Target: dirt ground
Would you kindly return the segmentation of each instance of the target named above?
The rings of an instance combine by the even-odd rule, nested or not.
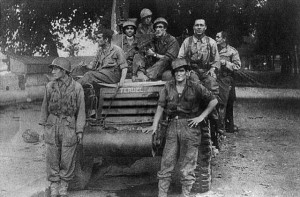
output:
[[[300,196],[300,151],[300,140],[299,133],[300,123],[299,119],[300,107],[300,101],[287,101],[279,100],[275,101],[265,100],[239,100],[236,105],[236,122],[240,128],[239,133],[229,134],[226,138],[223,149],[217,157],[213,161],[213,185],[212,189],[214,196],[239,197],[237,196],[266,197],[287,197]]]

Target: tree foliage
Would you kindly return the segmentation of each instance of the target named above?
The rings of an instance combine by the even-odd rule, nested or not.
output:
[[[109,26],[110,24],[111,1],[107,0],[103,0],[75,1],[66,0],[62,1],[56,0],[20,0],[18,1],[6,0],[1,1],[1,46],[2,50],[7,50],[22,55],[32,55],[38,52],[43,55],[58,56],[57,49],[59,48],[63,48],[63,46],[59,39],[59,34],[64,35],[84,29],[86,30],[86,36],[92,36],[91,32],[92,24],[95,23],[102,26]],[[100,21],[102,23],[96,23]]]
[[[206,20],[208,28],[207,35],[214,37],[217,32],[223,30],[227,31],[231,36],[231,44],[236,47],[243,43],[243,37],[251,35],[255,37],[256,41],[256,48],[258,53],[267,54],[275,54],[290,53],[295,44],[299,44],[300,27],[299,0],[162,0],[157,0],[153,1],[147,1],[147,5],[154,5],[153,9],[154,17],[163,16],[169,21],[168,31],[175,36],[179,36],[184,32],[190,35],[193,33],[192,27],[195,19],[202,18]],[[2,50],[8,50],[23,55],[31,55],[37,53],[44,55],[48,55],[57,56],[57,49],[63,49],[75,56],[78,49],[78,43],[73,43],[71,38],[68,41],[70,46],[69,50],[61,44],[59,35],[65,35],[84,30],[85,36],[92,37],[92,33],[93,25],[97,23],[97,27],[109,27],[110,23],[112,0],[91,0],[87,1],[77,0],[1,0],[1,39],[0,41]],[[137,0],[127,0],[132,5],[139,3],[143,9],[146,2]],[[139,12],[131,13],[135,17],[139,17]]]

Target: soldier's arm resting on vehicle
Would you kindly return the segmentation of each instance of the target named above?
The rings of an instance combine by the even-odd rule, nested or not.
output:
[[[119,86],[122,86],[123,85],[127,74],[127,70],[128,66],[123,50],[119,50],[116,54],[117,56],[116,60],[121,70],[121,80],[120,78]]]
[[[123,86],[124,84],[124,83],[127,73],[128,68],[123,68],[122,71],[121,78],[119,84],[119,86]]]
[[[192,127],[196,126],[195,127],[205,119],[211,112],[216,106],[218,104],[218,100],[216,98],[212,100],[211,100],[204,111],[197,117],[194,118],[189,120],[189,122],[188,126]]]
[[[78,143],[82,143],[83,130],[86,122],[85,104],[84,97],[84,92],[82,87],[79,83],[78,85],[80,86],[79,89],[77,103],[78,111],[77,109],[76,122],[76,132]]]
[[[158,105],[154,118],[153,123],[151,127],[149,127],[142,129],[142,132],[147,133],[151,131],[152,131],[152,134],[156,133],[158,127],[159,121],[162,116],[164,109],[162,106]]]

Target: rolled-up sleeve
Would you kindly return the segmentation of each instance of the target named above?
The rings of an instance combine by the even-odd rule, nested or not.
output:
[[[165,86],[163,89],[161,89],[159,96],[158,105],[164,108],[166,105],[166,101],[167,91]]]
[[[177,38],[171,37],[169,40],[167,47],[167,50],[165,56],[166,56],[168,60],[172,60],[176,58],[178,55],[179,49],[179,45],[176,39]]]
[[[179,51],[178,56],[178,58],[185,58],[186,56],[187,51],[188,47],[188,39],[190,38],[186,38],[182,44]]]
[[[117,59],[116,59],[118,66],[119,64],[120,69],[123,69],[128,67],[128,66],[125,56],[124,52],[120,49],[121,50],[117,50],[116,53]]]

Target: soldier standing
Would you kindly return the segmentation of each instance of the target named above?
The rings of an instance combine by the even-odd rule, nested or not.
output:
[[[193,27],[194,35],[186,38],[181,46],[178,56],[180,58],[186,58],[190,64],[192,70],[191,74],[191,78],[196,81],[200,80],[203,85],[211,91],[215,95],[219,98],[219,86],[216,77],[215,71],[219,69],[220,66],[219,61],[219,55],[216,41],[209,37],[204,34],[207,28],[206,23],[204,19],[196,19]],[[217,110],[214,110],[210,115],[211,128],[212,134],[213,145],[219,149],[220,149],[220,143],[219,145],[220,137],[217,137],[225,132],[222,129],[221,121]]]
[[[47,84],[42,106],[41,109],[41,121],[38,123],[44,127],[44,137],[46,145],[46,161],[47,179],[51,182],[50,187],[51,197],[55,197],[59,195],[63,197],[67,196],[68,182],[72,179],[74,175],[76,151],[77,144],[82,142],[82,137],[83,129],[86,120],[83,88],[79,83],[75,81],[69,76],[71,68],[71,64],[66,58],[59,57],[54,60],[50,66],[55,79]]]
[[[216,80],[216,76],[215,71],[220,67],[219,62],[219,55],[217,47],[216,41],[209,37],[204,34],[207,28],[205,20],[201,19],[196,19],[193,27],[194,31],[194,35],[189,37],[185,39],[179,51],[178,58],[185,58],[190,63],[192,71],[193,71],[191,77],[204,83],[204,86],[213,92],[217,95],[218,93],[218,84]]]
[[[138,26],[136,34],[138,35],[145,34],[153,34],[155,32],[153,28],[152,18],[152,14],[151,10],[150,10],[146,8],[144,8],[141,12],[140,14],[141,22]]]
[[[166,32],[168,24],[167,20],[161,17],[154,20],[155,36],[149,44],[149,48],[146,52],[146,56],[143,54],[139,54],[135,55],[133,62],[133,74],[140,78],[144,80],[158,80],[165,77],[166,79],[168,76],[168,72],[164,73],[164,71],[167,71],[170,66],[172,60],[173,60],[177,57],[179,49],[179,45],[175,37],[172,36]]]
[[[165,87],[161,90],[157,108],[152,127],[144,129],[144,132],[152,131],[154,135],[158,127],[159,121],[161,118],[164,111],[170,120],[166,135],[166,141],[162,156],[161,169],[158,173],[158,177],[159,181],[158,186],[159,191],[158,196],[161,197],[167,197],[167,193],[171,182],[171,176],[174,170],[178,154],[179,152],[179,157],[178,161],[180,165],[182,192],[182,197],[188,197],[195,181],[195,175],[194,171],[197,165],[198,149],[201,139],[201,131],[200,124],[216,106],[218,102],[212,93],[199,83],[192,81],[187,77],[189,69],[187,61],[184,59],[177,59],[172,62],[172,73],[175,79],[166,83]],[[198,107],[200,103],[204,104],[205,108],[203,111]]]
[[[233,105],[236,98],[235,87],[234,76],[234,72],[241,68],[241,63],[238,51],[233,47],[229,45],[227,41],[228,39],[228,34],[223,31],[216,34],[216,41],[218,45],[218,48],[220,56],[220,63],[221,65],[219,78],[220,90],[220,96],[224,101],[220,108],[220,114],[224,125],[227,132],[235,132],[239,129],[234,125],[233,112]]]

